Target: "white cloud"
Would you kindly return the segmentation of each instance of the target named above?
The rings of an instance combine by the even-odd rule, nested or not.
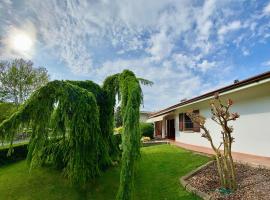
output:
[[[192,0],[169,0],[165,1],[149,0],[138,0],[134,1],[126,0],[111,0],[90,1],[86,0],[74,1],[35,0],[21,1],[22,8],[19,13],[9,0],[5,0],[9,5],[9,12],[2,14],[3,8],[6,4],[0,1],[0,35],[7,31],[9,26],[20,27],[28,21],[32,22],[36,28],[37,43],[39,58],[49,53],[53,60],[61,61],[68,70],[74,73],[74,77],[87,78],[100,82],[110,74],[116,73],[126,68],[130,69],[140,76],[154,81],[155,85],[151,88],[144,88],[146,105],[158,108],[178,102],[182,98],[190,97],[210,88],[216,80],[207,77],[208,83],[204,83],[203,79],[211,73],[222,69],[226,62],[232,65],[232,59],[229,55],[227,44],[233,45],[244,55],[248,55],[252,46],[249,40],[258,37],[265,42],[269,38],[270,25],[257,22],[265,17],[253,14],[242,20],[240,14],[246,10],[233,10],[238,6],[243,7],[241,2],[209,0],[202,1]],[[1,57],[6,57],[8,53],[14,56],[13,52],[6,51],[6,46],[0,46]],[[228,34],[241,28],[244,30],[236,38],[234,34]],[[263,12],[268,13],[267,5]],[[54,69],[55,74],[62,71]],[[222,43],[226,36],[227,43]],[[52,76],[60,78],[59,74]]]
[[[270,67],[270,60],[266,61],[262,63],[263,66],[267,66]]]
[[[4,10],[10,9],[10,8],[12,5],[12,1],[10,0],[2,0],[0,5],[0,11],[1,11],[1,9],[6,9]],[[1,16],[1,12],[0,13],[0,17]]]
[[[175,54],[174,53],[173,58],[176,64],[176,67],[181,69],[181,68],[185,67],[186,68],[195,68],[196,64],[196,62],[192,56],[188,56],[184,54],[178,53],[179,54]]]
[[[270,15],[270,2],[264,7],[263,12],[263,14],[266,15]]]
[[[218,34],[221,36],[222,36],[228,33],[228,32],[237,30],[241,28],[241,23],[238,19],[237,21],[234,21],[226,25],[220,26],[222,27],[218,30]]]
[[[161,60],[169,56],[170,55],[173,48],[173,45],[168,36],[164,31],[161,32],[156,34],[152,36],[149,42],[150,43],[150,47],[147,50],[147,52],[151,54],[154,60],[160,61]]]
[[[206,71],[215,67],[216,67],[217,63],[216,65],[216,62],[212,61],[214,62],[210,62],[206,60],[203,60],[201,63],[197,64],[197,66],[201,71],[206,72]]]
[[[197,13],[197,28],[199,32],[201,39],[208,39],[211,29],[213,25],[212,21],[210,19],[215,9],[216,3],[216,1],[214,0],[207,0],[209,1],[205,1],[203,6],[201,10]]]
[[[161,1],[150,0],[146,2],[142,0],[136,1],[119,1],[114,2],[108,1],[103,1],[91,2],[84,0],[77,2],[70,1],[64,2],[56,2],[51,0],[43,1],[37,1],[31,0],[27,2],[28,11],[32,19],[39,29],[39,34],[41,42],[48,51],[52,49],[58,49],[53,53],[62,61],[74,72],[79,73],[91,73],[95,64],[95,49],[110,44],[112,47],[111,51],[115,51],[119,54],[124,54],[130,51],[145,50],[152,55],[153,59],[161,61],[171,55],[176,40],[181,37],[187,37],[186,33],[192,30],[193,25],[198,19],[198,27],[200,27],[200,34],[205,36],[209,34],[205,28],[210,29],[211,25],[209,18],[214,9],[214,1],[208,1],[201,7],[193,7],[193,2],[186,0],[182,0],[180,4],[177,0]],[[201,48],[205,51],[209,51],[210,43],[200,40]],[[195,18],[197,12],[200,12],[204,16],[202,20]],[[148,39],[143,36],[150,34]]]
[[[207,55],[210,51],[212,49],[212,45],[209,41],[209,38],[212,33],[213,25],[212,19],[216,10],[217,6],[216,0],[207,0],[209,1],[204,1],[204,3],[201,9],[196,10],[194,13],[196,17],[196,26],[195,33],[196,33],[195,37],[196,38],[192,37],[190,42],[190,40],[188,40],[189,46],[190,44],[193,49],[199,48],[202,54]],[[193,41],[195,40],[196,42]]]
[[[96,71],[96,77],[101,77],[100,82],[108,75],[120,72],[124,69],[129,69],[133,71],[138,77],[142,77],[150,80],[154,82],[154,85],[151,87],[143,87],[144,95],[144,102],[146,106],[145,109],[150,110],[154,108],[160,108],[171,105],[178,102],[184,98],[189,98],[197,95],[202,88],[205,89],[210,86],[205,85],[200,77],[195,75],[189,70],[184,68],[180,69],[176,69],[171,61],[164,62],[160,65],[157,66],[155,62],[149,57],[146,57],[138,59],[132,59],[128,60],[124,59],[119,59],[115,61],[106,61],[99,70]]]
[[[169,58],[174,50],[175,44],[179,45],[179,38],[183,40],[182,45],[184,45],[192,51],[199,49],[206,55],[212,50],[212,44],[209,40],[213,27],[212,18],[218,6],[215,0],[206,1],[201,5],[195,6],[194,2],[187,0],[182,0],[180,4],[178,0],[161,1],[151,0],[146,2],[142,0],[135,1],[119,0],[113,2],[105,0],[92,2],[86,0],[76,1],[57,1],[50,0],[40,1],[30,0],[25,2],[25,17],[22,12],[18,15],[15,14],[14,18],[18,19],[22,19],[26,18],[34,23],[38,29],[39,40],[43,48],[48,52],[53,52],[52,56],[56,57],[70,68],[72,72],[80,74],[89,74],[96,67],[96,62],[100,63],[96,55],[97,49],[104,46],[114,53],[120,55],[139,50],[145,51],[151,54],[153,59],[157,61]],[[191,34],[196,23],[196,28],[195,35]],[[19,23],[24,23],[23,20]]]
[[[243,47],[242,50],[243,55],[246,56],[250,55],[250,51],[246,48]]]

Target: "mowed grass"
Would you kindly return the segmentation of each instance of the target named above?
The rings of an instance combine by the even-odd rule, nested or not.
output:
[[[119,182],[120,167],[116,167],[109,169],[94,181],[88,184],[85,189],[81,189],[75,186],[71,186],[68,181],[64,178],[60,172],[49,168],[34,169],[30,173],[25,161],[22,161],[17,163],[5,166],[0,168],[0,199],[11,200],[37,200],[41,199],[56,200],[78,200],[88,199],[97,200],[113,200],[116,194]],[[157,145],[159,146],[146,147],[141,149],[141,158],[136,166],[137,172],[135,176],[134,191],[134,199],[139,200],[176,200],[178,199],[189,200],[200,199],[194,195],[185,191],[183,187],[180,185],[179,178],[190,171],[207,162],[209,158],[169,145]]]

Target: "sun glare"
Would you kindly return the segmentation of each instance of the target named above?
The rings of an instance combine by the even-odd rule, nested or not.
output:
[[[33,41],[30,37],[30,36],[25,33],[16,33],[12,36],[11,43],[11,47],[15,50],[22,53],[29,51],[32,47],[33,45]]]

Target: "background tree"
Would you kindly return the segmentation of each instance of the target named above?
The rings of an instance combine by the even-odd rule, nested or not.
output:
[[[17,106],[22,103],[28,98],[31,93],[47,83],[49,79],[48,73],[46,69],[42,67],[36,68],[33,67],[33,63],[29,60],[20,59],[16,59],[9,62],[7,61],[0,61],[0,101],[13,102]]]
[[[154,131],[154,127],[152,123],[150,123],[140,122],[140,126],[141,136],[143,136],[153,138]]]
[[[228,99],[226,104],[221,101],[217,92],[214,99],[210,103],[212,116],[212,120],[216,122],[221,128],[221,136],[222,140],[218,147],[214,143],[212,137],[209,131],[205,125],[205,117],[202,116],[190,111],[187,113],[193,122],[199,124],[202,130],[202,137],[206,138],[210,142],[211,146],[215,153],[215,157],[217,165],[218,172],[220,179],[220,183],[222,188],[228,189],[233,191],[237,189],[236,177],[236,173],[234,164],[231,152],[232,146],[233,141],[234,143],[234,139],[232,136],[233,131],[233,127],[228,123],[235,120],[240,117],[238,113],[230,112],[230,109],[234,102],[230,99]]]

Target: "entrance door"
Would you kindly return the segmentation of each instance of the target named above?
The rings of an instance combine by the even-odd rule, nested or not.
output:
[[[172,139],[175,140],[175,120],[173,119],[169,119],[171,120],[167,120],[167,135],[168,139]]]
[[[155,137],[157,137],[161,138],[162,136],[162,121],[158,121],[156,122],[155,123]]]

